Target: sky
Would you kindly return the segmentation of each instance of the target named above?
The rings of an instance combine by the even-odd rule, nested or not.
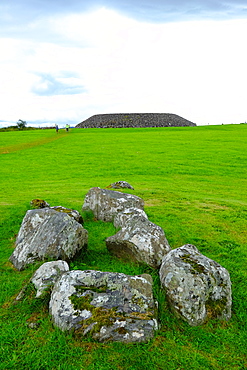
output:
[[[247,121],[246,87],[247,83],[247,51],[246,44],[247,22],[247,0],[55,0],[0,0],[0,126],[15,125],[19,119],[25,120],[29,126],[43,127],[58,124],[61,128],[67,123],[73,126],[95,114],[116,113],[174,113],[199,125],[241,123]]]

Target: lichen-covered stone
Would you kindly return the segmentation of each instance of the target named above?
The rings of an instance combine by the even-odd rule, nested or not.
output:
[[[165,291],[168,300],[173,311],[180,317],[186,321],[192,326],[196,326],[201,324],[211,318],[216,318],[225,320],[229,320],[231,316],[231,305],[232,301],[231,294],[231,283],[228,271],[216,262],[201,254],[195,246],[188,244],[169,252],[164,258],[160,270],[160,276],[161,284]]]
[[[47,262],[41,265],[36,271],[31,279],[31,281],[36,289],[37,290],[36,297],[37,298],[41,297],[45,291],[52,289],[55,283],[61,275],[65,272],[69,271],[69,266],[67,262],[65,261],[59,260],[57,261],[53,261]]]
[[[124,209],[133,207],[138,208],[143,210],[144,206],[144,201],[140,198],[134,195],[124,193],[116,191],[105,189],[101,189],[98,187],[94,187],[89,190],[85,197],[85,198],[82,210],[87,211],[92,211],[96,219],[109,222],[113,221],[114,217],[118,212],[122,212]]]
[[[46,200],[40,199],[33,199],[30,203],[31,207],[37,209],[43,208],[50,207],[50,204],[45,201]]]
[[[51,296],[49,308],[54,324],[62,330],[74,330],[79,334],[83,336],[89,333],[96,339],[100,341],[144,342],[152,338],[157,327],[156,313],[157,309],[156,304],[153,298],[152,287],[152,279],[150,275],[130,276],[119,273],[103,272],[91,270],[87,271],[74,270],[63,274],[59,280],[55,283]]]
[[[88,234],[81,224],[76,221],[65,213],[59,212],[49,208],[43,208],[45,209],[30,210],[26,213],[16,240],[16,247],[10,258],[10,260],[18,270],[22,270],[28,265],[38,260],[52,259],[53,260],[71,260],[78,252],[86,249],[87,245]]]
[[[133,261],[147,264],[155,268],[159,267],[162,261],[162,258],[171,250],[162,228],[156,225],[150,221],[144,216],[135,215],[135,216],[129,218],[124,227],[114,235],[106,239],[106,246],[110,253],[124,260]]]
[[[79,212],[76,210],[71,209],[63,207],[64,206],[54,206],[49,208],[53,209],[56,210],[56,211],[65,213],[71,217],[72,217],[79,223],[83,225],[83,219]]]
[[[118,213],[115,215],[113,223],[116,228],[120,228],[125,227],[128,222],[134,217],[143,217],[147,219],[148,219],[148,217],[143,209],[133,208],[128,208],[123,210],[123,211]]]
[[[128,182],[124,181],[118,181],[113,183],[106,187],[109,188],[118,189],[125,188],[134,190],[133,186],[131,186]]]

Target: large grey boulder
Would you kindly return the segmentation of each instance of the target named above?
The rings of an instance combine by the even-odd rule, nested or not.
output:
[[[124,193],[112,190],[102,189],[98,187],[94,187],[89,190],[85,197],[83,207],[83,211],[92,211],[96,219],[108,222],[112,222],[115,216],[118,212],[122,212],[124,209],[132,207],[138,208],[143,210],[144,206],[144,201],[140,198],[134,195]]]
[[[86,249],[87,245],[88,234],[81,224],[65,213],[59,212],[49,208],[42,208],[44,209],[31,210],[27,211],[18,234],[16,241],[16,247],[10,258],[10,260],[18,270],[22,270],[28,265],[38,260],[52,259],[56,260],[60,259],[65,260],[71,260],[78,252]]]
[[[43,264],[38,268],[34,274],[31,279],[31,281],[36,289],[37,290],[36,294],[36,298],[40,298],[43,294],[45,292],[52,289],[55,283],[61,275],[65,272],[69,271],[69,266],[67,262],[65,261],[59,260],[57,261],[53,261],[47,262]]]
[[[124,260],[145,263],[155,268],[159,267],[162,261],[162,258],[171,250],[162,228],[156,225],[143,216],[136,215],[125,219],[127,220],[124,227],[114,235],[106,239],[106,246],[110,253]]]
[[[74,270],[63,274],[59,280],[55,283],[51,296],[49,308],[54,324],[64,331],[69,330],[74,330],[83,336],[90,333],[93,338],[102,342],[106,341],[135,342],[144,342],[152,338],[157,327],[156,314],[157,309],[156,304],[153,298],[152,287],[152,279],[150,275],[146,274],[138,276],[130,276],[120,273],[103,272],[91,270],[87,271]]]
[[[231,316],[231,305],[232,301],[231,294],[231,283],[228,271],[216,262],[201,254],[195,246],[188,244],[169,252],[164,258],[160,270],[160,276],[161,284],[165,291],[172,310],[181,318],[188,322],[192,326],[196,326],[201,324],[211,318],[216,318],[225,320],[229,320]]]
[[[128,222],[133,218],[136,217],[140,217],[148,219],[148,217],[143,209],[133,208],[128,208],[123,210],[123,211],[116,214],[113,221],[115,228],[119,228],[125,227]]]

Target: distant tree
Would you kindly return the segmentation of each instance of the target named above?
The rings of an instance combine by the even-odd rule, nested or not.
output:
[[[24,129],[26,127],[27,123],[27,122],[20,119],[19,119],[17,123],[18,130],[19,129]]]

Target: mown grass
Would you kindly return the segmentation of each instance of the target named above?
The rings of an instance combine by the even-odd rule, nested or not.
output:
[[[245,369],[247,365],[247,294],[246,289],[247,235],[246,231],[247,211],[246,186],[247,150],[247,125],[226,125],[190,128],[98,129],[74,129],[69,132],[48,130],[0,133],[0,175],[1,181],[0,204],[0,274],[1,280],[0,303],[0,369],[85,369],[94,370],[127,369],[131,370],[170,369]],[[71,268],[94,269],[123,272],[129,274],[151,273],[154,280],[154,293],[159,302],[159,314],[160,328],[155,338],[146,344],[128,345],[117,343],[100,344],[88,338],[81,339],[70,333],[63,333],[52,325],[48,314],[47,301],[36,301],[31,296],[16,304],[15,297],[30,278],[39,263],[21,272],[16,271],[8,260],[13,250],[15,238],[30,201],[35,198],[43,198],[52,205],[61,205],[81,211],[85,194],[93,186],[104,187],[117,180],[125,180],[132,184],[136,190],[130,192],[143,198],[149,219],[162,227],[172,248],[188,243],[195,244],[203,254],[215,260],[229,270],[233,286],[233,298],[232,319],[228,322],[212,321],[194,329],[171,314],[159,285],[158,272],[149,268],[124,263],[110,256],[105,247],[105,238],[116,233],[113,225],[94,221],[90,215],[84,214],[86,227],[89,232],[89,249],[86,255],[71,263]],[[39,325],[33,330],[27,325],[32,321]]]

